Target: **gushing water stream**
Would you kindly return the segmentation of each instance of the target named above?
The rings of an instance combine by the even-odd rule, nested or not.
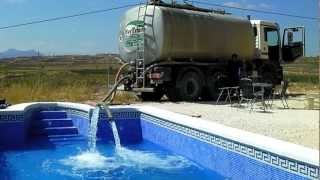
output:
[[[100,108],[98,105],[93,111],[90,123],[89,136],[88,144],[89,150],[89,152],[95,152],[96,150],[96,139],[98,120],[99,120]]]
[[[121,148],[120,138],[119,135],[116,125],[115,121],[111,120],[113,121],[110,121],[111,126],[114,138],[116,150],[117,149]]]
[[[106,111],[106,113],[108,116],[108,118],[112,118],[111,112],[108,112],[111,110],[98,106],[93,110],[93,111],[90,123],[89,136],[88,146],[90,152],[95,152],[96,150],[96,142],[97,128],[99,117],[100,111]],[[121,145],[119,136],[115,121],[111,119],[109,119],[108,123],[110,123],[112,130],[114,138],[115,143],[115,147],[118,149],[121,148]]]

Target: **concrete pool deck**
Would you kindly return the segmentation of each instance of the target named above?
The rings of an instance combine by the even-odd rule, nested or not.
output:
[[[251,112],[247,109],[244,108],[230,107],[230,105],[215,105],[209,102],[195,103],[182,102],[178,103],[167,102],[159,103],[150,102],[136,105],[146,105],[159,108],[186,115],[196,117],[221,124],[227,126],[251,132],[267,136],[297,144],[310,148],[319,150],[319,110],[308,110],[286,109],[282,109],[274,108],[266,112],[260,111],[256,109]]]

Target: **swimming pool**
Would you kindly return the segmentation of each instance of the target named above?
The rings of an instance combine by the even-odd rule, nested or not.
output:
[[[266,137],[246,132],[201,120],[150,107],[118,106],[112,108],[112,114],[116,124],[121,142],[123,146],[122,150],[115,149],[112,128],[105,113],[99,114],[98,129],[97,135],[98,141],[97,148],[98,154],[88,154],[87,140],[89,128],[89,120],[92,115],[93,107],[85,105],[70,103],[31,103],[18,105],[0,112],[0,170],[0,176],[9,179],[32,179],[36,177],[48,179],[98,179],[162,179],[315,179],[319,177],[319,168],[318,151]],[[34,122],[42,118],[46,120],[40,122],[40,126],[64,126],[69,128],[48,128],[44,133],[49,133],[51,137],[39,138],[39,126],[34,126]],[[48,117],[67,119],[62,122],[46,122]]]

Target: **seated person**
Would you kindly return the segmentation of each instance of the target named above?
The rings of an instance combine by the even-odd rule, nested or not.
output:
[[[2,98],[0,98],[0,109],[4,109],[8,107],[9,106],[11,105],[6,103],[6,99]]]

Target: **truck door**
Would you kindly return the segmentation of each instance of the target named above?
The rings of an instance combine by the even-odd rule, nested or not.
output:
[[[282,59],[286,62],[291,62],[295,60],[300,57],[305,55],[305,28],[303,27],[289,27],[291,28],[286,28],[284,29],[282,45]]]

